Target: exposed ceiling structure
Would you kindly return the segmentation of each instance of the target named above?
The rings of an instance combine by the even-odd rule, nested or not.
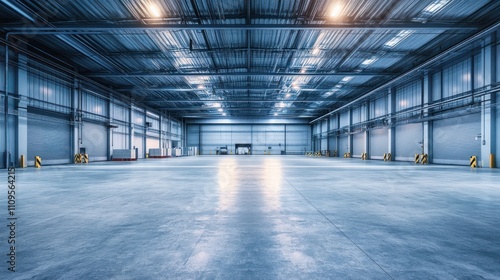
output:
[[[181,118],[244,117],[286,117],[314,119],[343,106],[391,81],[405,72],[414,69],[462,41],[498,23],[500,1],[432,0],[413,1],[385,0],[335,1],[327,0],[119,0],[65,1],[57,0],[0,0],[0,28],[5,34],[25,40],[32,51],[47,54],[73,67],[81,74],[124,95],[151,107]],[[432,64],[426,64],[425,70],[431,70]]]

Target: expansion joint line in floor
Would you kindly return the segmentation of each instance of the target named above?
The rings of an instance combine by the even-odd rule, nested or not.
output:
[[[389,277],[392,279],[395,279],[380,265],[365,251],[358,245],[344,232],[330,219],[307,198],[287,179],[284,176],[283,178],[296,192],[302,196],[307,203],[308,203],[319,213],[332,225],[346,238],[355,246],[365,255],[376,265]]]

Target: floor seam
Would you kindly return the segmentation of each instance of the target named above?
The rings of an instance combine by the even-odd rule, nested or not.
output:
[[[394,280],[394,278],[379,264],[365,251],[358,245],[344,232],[334,223],[319,209],[309,200],[287,179],[284,176],[283,179],[298,193],[319,213],[332,225],[345,237],[355,246],[364,254],[375,264],[388,276],[392,279]]]

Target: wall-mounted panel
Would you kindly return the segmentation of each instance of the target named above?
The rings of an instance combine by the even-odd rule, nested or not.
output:
[[[84,122],[82,132],[82,141],[79,147],[86,148],[86,152],[89,156],[89,161],[103,161],[107,160],[108,148],[108,136],[107,127],[103,126],[103,125],[86,122]]]
[[[418,123],[416,124],[411,124],[401,125],[396,127],[396,144],[395,159],[399,161],[414,161],[414,154],[420,154],[422,151],[421,144],[423,137],[423,133],[422,124]]]
[[[41,116],[37,116],[28,119],[28,153],[27,158],[30,165],[34,165],[34,157],[39,155],[42,159],[42,164],[55,164],[70,163],[71,155],[70,125],[67,121]]]
[[[481,118],[480,114],[475,114],[459,117],[434,121],[433,126],[433,162],[436,163],[449,164],[468,165],[470,156],[476,155],[480,161],[481,149],[481,139],[475,137],[481,134]],[[481,159],[486,163],[487,163],[489,159]]]
[[[160,145],[159,138],[151,137],[147,137],[146,140],[146,153],[149,153],[149,150],[152,149],[156,149],[160,148]]]
[[[370,139],[369,143],[370,147],[370,158],[378,159],[382,158],[384,153],[388,153],[388,129],[386,128],[381,128],[383,129],[379,129],[371,130],[370,132],[369,139]]]

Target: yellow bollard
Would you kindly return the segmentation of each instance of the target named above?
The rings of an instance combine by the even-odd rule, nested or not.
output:
[[[19,163],[21,168],[25,168],[27,165],[26,166],[26,161],[24,155],[21,155],[20,158],[20,163]]]
[[[476,168],[477,166],[477,157],[475,156],[471,156],[470,159],[470,167],[472,168]]]
[[[495,158],[494,154],[490,154],[490,168],[495,168]]]
[[[35,166],[36,168],[40,168],[42,163],[42,161],[41,157],[37,156],[35,156]]]

